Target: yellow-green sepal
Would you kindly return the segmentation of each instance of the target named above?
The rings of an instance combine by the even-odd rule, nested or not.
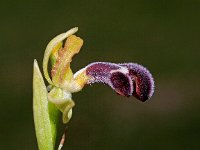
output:
[[[38,61],[34,60],[33,73],[33,111],[35,127],[36,134],[39,150],[54,150],[55,143],[56,139],[57,128],[57,124],[59,116],[59,112],[55,105],[51,103],[47,100],[47,94],[48,94],[44,81],[37,62]]]

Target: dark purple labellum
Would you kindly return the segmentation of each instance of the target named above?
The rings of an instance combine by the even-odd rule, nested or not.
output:
[[[152,76],[150,72],[144,67],[138,64],[132,63],[127,63],[123,64],[119,64],[122,66],[126,66],[129,70],[129,74],[131,78],[134,82],[135,90],[133,93],[133,97],[134,96],[140,100],[142,101],[146,101],[147,100],[153,95],[154,91],[154,81]]]
[[[87,84],[96,83],[104,83],[108,85],[119,94],[126,97],[133,96],[142,101],[145,101],[151,97],[154,91],[154,81],[152,76],[150,72],[144,67],[140,65],[133,63],[116,64],[112,63],[102,62],[97,62],[95,63],[89,64],[89,65],[85,67],[86,71],[86,75],[89,76],[89,81],[88,79]]]

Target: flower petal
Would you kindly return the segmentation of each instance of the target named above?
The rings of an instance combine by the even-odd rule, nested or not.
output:
[[[57,36],[53,39],[51,40],[47,46],[44,54],[43,65],[43,69],[44,75],[46,79],[49,83],[50,84],[54,85],[53,84],[53,83],[49,76],[48,71],[48,64],[49,58],[52,53],[52,51],[56,51],[54,50],[55,48],[56,47],[62,43],[62,41],[71,35],[78,31],[78,28],[76,27],[71,29],[65,33],[63,33]]]
[[[74,74],[74,77],[77,85],[78,83],[82,89],[85,84],[100,83],[104,83],[108,85],[119,94],[126,97],[133,96],[142,101],[146,101],[148,99],[153,95],[154,91],[154,82],[153,78],[151,74],[146,68],[141,65],[133,63],[116,64],[107,62],[96,62],[88,65],[84,68]]]
[[[70,62],[72,61],[72,57],[77,53],[79,52],[83,44],[83,40],[80,38],[74,35],[72,35],[67,38],[64,48],[60,49],[58,52],[58,57],[54,66],[53,67],[51,72],[52,76],[52,80],[55,85],[61,87],[64,83],[62,82],[67,82],[67,84],[72,80],[73,76],[73,74],[70,67]]]

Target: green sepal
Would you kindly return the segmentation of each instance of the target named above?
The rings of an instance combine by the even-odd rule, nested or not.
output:
[[[47,94],[48,94],[44,81],[36,60],[34,60],[33,73],[33,109],[35,128],[36,134],[39,150],[54,150],[55,142],[56,141],[57,125],[59,116],[59,112],[55,105],[48,101],[47,98]]]

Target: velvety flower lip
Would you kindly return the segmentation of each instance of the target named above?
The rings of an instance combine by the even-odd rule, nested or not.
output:
[[[124,66],[128,68],[129,70],[129,75],[134,82],[135,84],[135,91],[133,92],[133,96],[134,96],[138,99],[142,101],[145,101],[151,98],[154,92],[154,86],[155,88],[154,81],[154,80],[151,73],[150,73],[148,69],[147,69],[143,66],[136,63],[122,63],[124,64],[119,64],[120,66]]]
[[[83,75],[83,71],[86,77],[87,75],[87,82],[86,80],[85,84],[99,83],[103,83],[108,85],[115,91],[120,95],[128,97],[130,96],[134,96],[135,97],[139,100],[143,101],[143,102],[149,99],[150,99],[154,92],[154,81],[152,76],[148,69],[147,69],[141,65],[134,63],[128,63],[118,64],[107,62],[95,62],[88,65],[87,66],[76,73],[75,75],[76,77],[78,73]]]

